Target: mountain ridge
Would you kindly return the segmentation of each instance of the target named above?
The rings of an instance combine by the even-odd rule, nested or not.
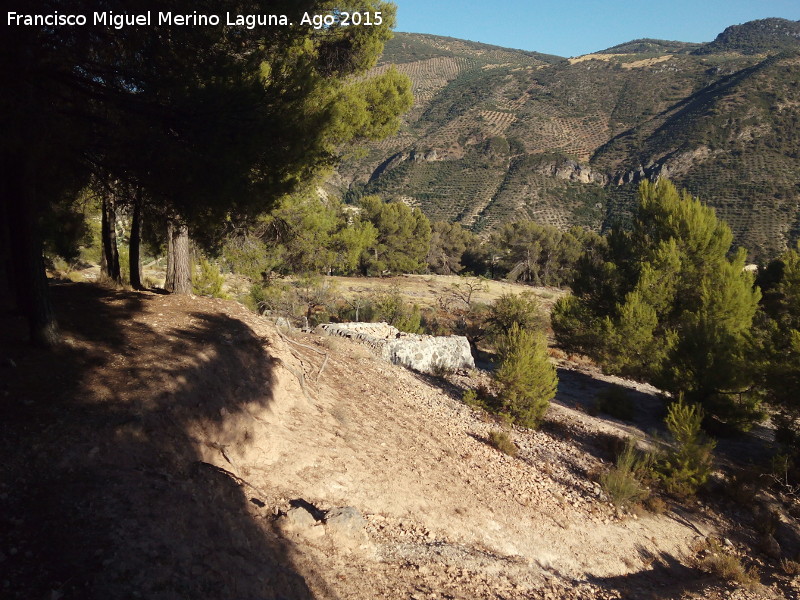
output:
[[[795,242],[800,230],[800,160],[796,130],[800,130],[800,22],[769,19],[729,27],[707,45],[642,38],[580,57],[566,58],[431,35],[398,33],[388,42],[376,73],[393,66],[411,78],[416,102],[397,135],[366,147],[343,163],[329,186],[349,200],[373,193],[421,207],[431,219],[460,222],[476,231],[487,231],[506,221],[528,218],[565,228],[576,225],[601,231],[625,222],[635,201],[635,190],[640,179],[668,176],[717,209],[734,231],[737,243],[749,248],[752,259],[765,260]]]

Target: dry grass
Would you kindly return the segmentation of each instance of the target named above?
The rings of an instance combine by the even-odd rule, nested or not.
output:
[[[734,582],[750,589],[757,587],[760,583],[758,571],[754,568],[746,569],[742,563],[741,559],[722,546],[718,540],[710,539],[706,546],[706,555],[698,562],[698,567],[702,570],[721,579]]]
[[[395,289],[422,308],[437,306],[437,300],[447,293],[448,289],[455,284],[465,284],[465,278],[457,276],[435,275],[404,275],[395,277],[377,278],[347,277],[335,276],[329,278],[336,284],[342,297],[349,298],[362,294],[383,293]],[[473,301],[489,304],[505,294],[518,294],[524,291],[532,292],[539,300],[547,311],[565,292],[552,288],[534,287],[500,281],[484,280],[484,290],[474,293]],[[471,282],[478,278],[469,278]]]
[[[518,452],[517,446],[506,432],[497,430],[491,430],[488,437],[490,445],[497,449],[499,451],[512,457],[516,456]]]
[[[800,562],[788,559],[781,559],[781,567],[785,574],[795,577],[800,575]]]
[[[337,336],[330,336],[323,337],[321,341],[321,345],[325,347],[325,348],[334,352],[342,352],[348,345],[346,341],[342,338]]]
[[[645,499],[644,504],[644,508],[648,511],[655,515],[662,515],[666,513],[669,509],[668,505],[661,497],[653,495]]]

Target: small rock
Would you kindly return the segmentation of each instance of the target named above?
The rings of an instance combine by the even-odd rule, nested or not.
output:
[[[782,555],[782,551],[780,546],[776,539],[770,534],[765,534],[760,540],[759,547],[764,554],[774,559],[780,559]]]
[[[318,523],[311,513],[302,507],[293,507],[287,511],[287,513],[279,518],[277,522],[279,528],[286,534],[291,534],[296,533],[308,538],[317,538],[322,537],[325,533],[324,528],[318,525]]]
[[[368,539],[366,532],[366,522],[360,512],[355,507],[337,507],[328,511],[325,517],[325,524],[327,533],[338,543],[343,546],[352,548],[360,546],[366,543]]]
[[[288,524],[294,527],[310,527],[316,524],[316,521],[311,513],[303,507],[294,507],[288,510],[286,514],[282,519],[285,519],[286,524]]]

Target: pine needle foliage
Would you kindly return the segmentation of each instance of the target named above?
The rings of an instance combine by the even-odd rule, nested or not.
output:
[[[500,410],[508,415],[513,422],[526,427],[534,428],[539,426],[549,405],[550,400],[555,396],[557,384],[557,373],[548,358],[546,339],[543,333],[523,328],[514,322],[507,333],[499,337],[498,344],[499,365],[495,373],[495,380],[499,389]]]
[[[665,423],[675,445],[662,459],[659,468],[660,476],[668,492],[681,496],[692,496],[708,479],[713,469],[713,452],[716,442],[705,438],[701,430],[701,425],[704,415],[702,408],[696,404],[686,404],[682,398],[669,406]]]
[[[201,255],[199,260],[198,269],[193,280],[193,293],[202,296],[209,296],[217,298],[225,298],[226,296],[223,291],[224,278],[217,266]]]
[[[594,254],[582,257],[573,288],[575,297],[560,300],[553,309],[553,328],[561,345],[587,354],[602,363],[606,371],[648,381],[674,394],[702,404],[708,412],[743,430],[762,418],[759,396],[753,392],[754,371],[749,359],[752,325],[761,295],[750,273],[744,270],[746,254],[742,249],[731,253],[732,234],[730,228],[716,216],[714,210],[663,178],[656,183],[642,182],[639,191],[639,206],[630,231],[614,230]]]

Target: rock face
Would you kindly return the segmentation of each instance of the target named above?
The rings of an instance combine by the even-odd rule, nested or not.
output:
[[[601,185],[606,185],[608,181],[608,177],[604,174],[595,170],[590,167],[568,159],[564,159],[551,162],[545,163],[537,170],[542,174],[564,180],[585,183],[595,183]]]
[[[350,506],[334,508],[328,511],[325,516],[325,525],[327,535],[341,548],[349,548],[353,549],[368,546],[369,540],[366,530],[367,523],[360,513],[356,508]]]
[[[356,339],[371,347],[377,354],[390,361],[424,373],[433,373],[441,369],[450,370],[474,368],[475,364],[468,341],[465,336],[435,336],[411,334],[400,331],[394,327],[383,323],[342,323],[321,325],[322,329],[329,334]]]

